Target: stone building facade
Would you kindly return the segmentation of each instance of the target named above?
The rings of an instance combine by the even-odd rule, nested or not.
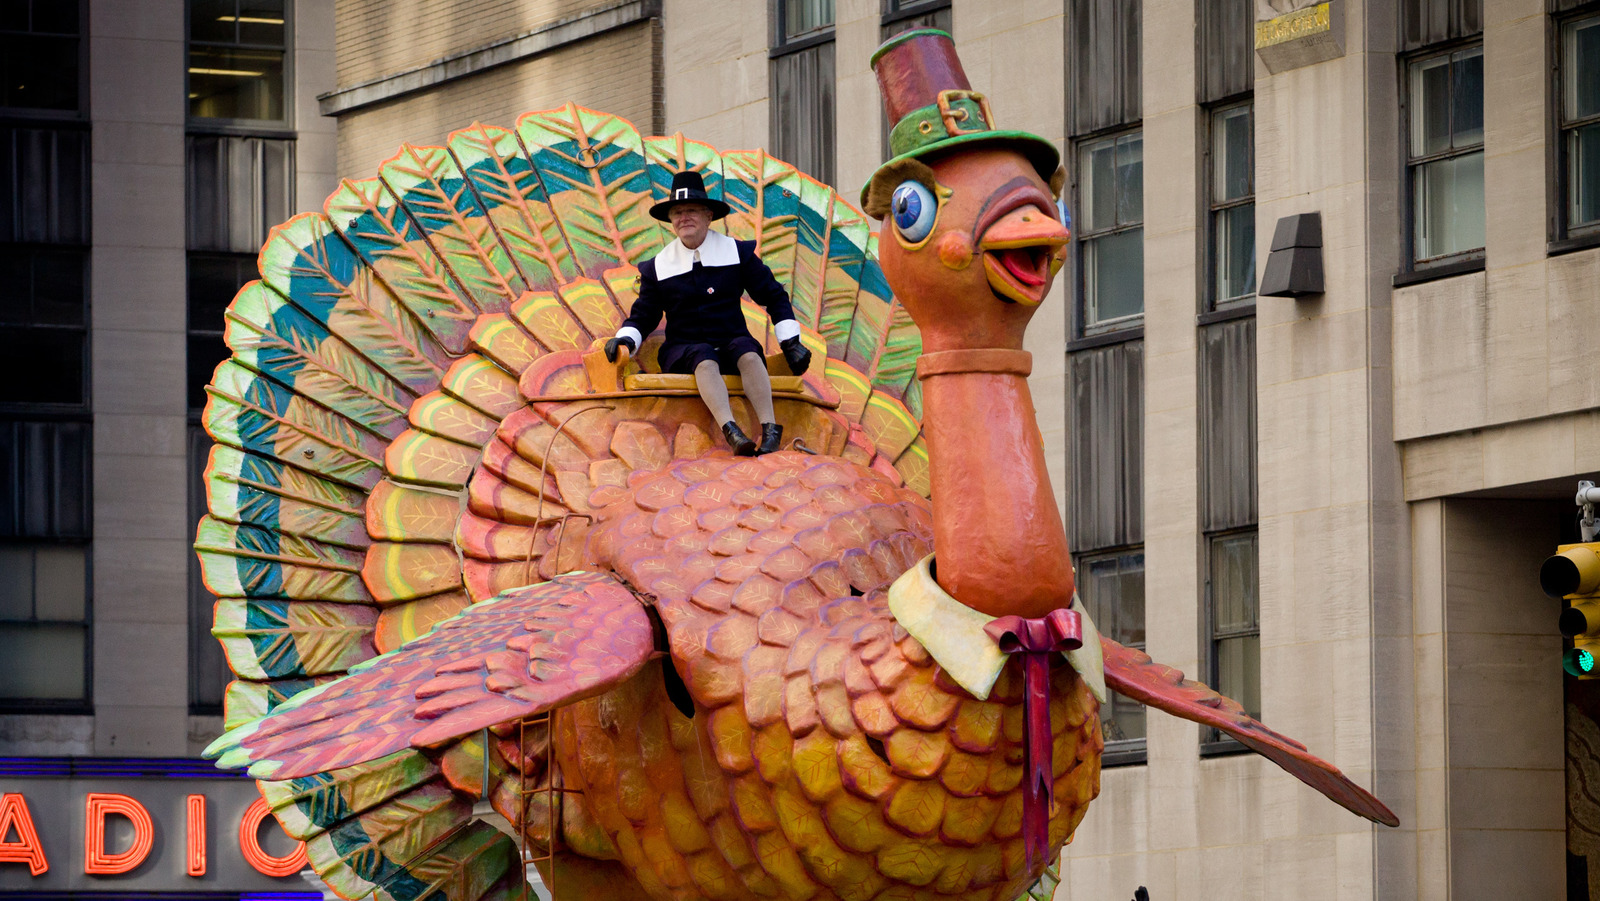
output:
[[[884,157],[884,122],[868,58],[885,36],[919,23],[945,26],[1003,126],[1037,132],[1062,148],[1072,178],[1064,202],[1077,237],[1071,261],[1029,331],[1039,422],[1088,599],[1105,631],[1229,692],[1382,797],[1403,820],[1400,829],[1371,828],[1268,764],[1190,723],[1113,705],[1101,794],[1064,855],[1059,899],[1157,898],[1549,898],[1600,883],[1599,841],[1578,826],[1596,801],[1567,793],[1567,742],[1600,708],[1559,669],[1558,602],[1539,592],[1537,565],[1561,541],[1574,541],[1575,483],[1600,469],[1600,384],[1584,361],[1600,340],[1600,200],[1591,115],[1600,114],[1600,3],[1571,0],[1217,0],[539,0],[405,4],[342,0],[294,4],[295,209],[317,207],[338,176],[367,176],[403,142],[432,143],[474,120],[509,125],[519,113],[572,101],[728,149],[763,146],[853,193]],[[91,0],[86,114],[94,133],[89,338],[94,502],[91,548],[92,697],[72,711],[7,709],[0,717],[0,754],[192,756],[215,727],[173,666],[194,630],[184,597],[191,508],[180,504],[192,454],[180,360],[185,326],[183,13]],[[1278,223],[1315,212],[1322,290],[1266,297]]]

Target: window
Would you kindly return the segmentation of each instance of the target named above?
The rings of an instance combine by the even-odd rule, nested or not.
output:
[[[1482,257],[1485,229],[1483,162],[1483,73],[1481,45],[1416,58],[1407,65],[1409,138],[1408,173],[1410,182],[1412,261],[1420,266]]]
[[[1079,146],[1079,189],[1078,244],[1083,283],[1083,320],[1085,332],[1093,333],[1136,323],[1143,313],[1142,168],[1142,135],[1137,132],[1086,142]]]
[[[835,140],[835,93],[834,0],[774,0],[774,36],[771,57],[771,145],[773,154],[819,180],[829,184],[834,180]]]
[[[953,34],[953,17],[949,0],[883,0],[883,7],[880,32],[880,43],[907,31],[928,28],[937,29]],[[881,131],[881,157],[886,160],[891,156],[889,136],[892,123],[884,119]]]
[[[0,662],[0,708],[11,710],[83,710],[90,700],[91,626],[90,540],[91,536],[87,262],[89,243],[89,129],[82,111],[82,5],[76,0],[16,0],[0,5]]]
[[[1206,537],[1206,589],[1201,601],[1201,680],[1241,703],[1253,715],[1260,715],[1260,680],[1257,528],[1258,502],[1256,403],[1256,323],[1253,315],[1202,325],[1199,337],[1199,388],[1201,479],[1199,528]],[[1202,753],[1229,753],[1243,747],[1216,730],[1204,729],[1201,736]]]
[[[1080,595],[1097,627],[1103,635],[1126,646],[1141,649],[1145,647],[1144,557],[1142,551],[1130,550],[1079,558],[1077,579]],[[1101,712],[1101,726],[1106,745],[1104,760],[1108,763],[1143,761],[1146,715],[1142,704],[1112,692]]]
[[[1560,156],[1562,237],[1600,233],[1600,14],[1562,23],[1560,31],[1560,62],[1558,87],[1560,119],[1560,138],[1557,152]]]
[[[12,0],[0,6],[0,107],[19,111],[75,113],[81,108],[81,68],[80,5],[78,0]]]
[[[198,134],[189,136],[187,154],[188,210],[188,271],[187,386],[189,425],[190,516],[193,524],[207,511],[203,476],[212,442],[200,423],[207,397],[205,390],[217,366],[231,355],[224,342],[225,311],[240,288],[257,276],[257,253],[270,227],[288,217],[293,208],[293,141],[285,139]],[[210,630],[214,597],[205,589],[196,560],[190,555],[189,601],[190,621],[190,709],[195,714],[220,714],[223,692],[232,674]]]
[[[1142,648],[1144,641],[1144,619],[1142,505],[1143,341],[1131,340],[1075,352],[1069,358],[1071,457],[1069,520],[1071,546],[1079,552],[1076,563],[1078,589],[1099,629],[1111,639]],[[1102,724],[1108,744],[1107,764],[1144,762],[1144,723],[1142,706],[1115,696],[1102,709]]]
[[[1253,183],[1253,106],[1249,102],[1213,111],[1210,116],[1211,129],[1209,252],[1210,291],[1211,307],[1217,309],[1253,303],[1256,289],[1254,188]]]
[[[1143,240],[1142,133],[1136,129],[1140,119],[1140,4],[1134,0],[1071,0],[1068,5],[1068,127],[1074,144],[1072,155],[1075,215],[1076,317],[1078,334],[1089,335],[1137,327],[1143,313]]]
[[[1258,532],[1253,530],[1208,537],[1208,600],[1206,621],[1209,635],[1207,684],[1239,702],[1250,716],[1259,718],[1261,714],[1260,641],[1258,583]],[[1237,749],[1238,744],[1215,729],[1207,729],[1203,740],[1208,751]]]
[[[190,0],[188,60],[188,117],[244,122],[281,122],[287,120],[286,89],[287,32],[285,0]]]

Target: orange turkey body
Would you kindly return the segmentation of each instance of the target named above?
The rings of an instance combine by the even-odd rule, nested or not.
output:
[[[713,455],[675,462],[659,472],[634,472],[627,489],[598,512],[587,551],[593,565],[612,569],[658,610],[671,646],[671,660],[696,703],[692,719],[667,700],[662,672],[653,665],[611,692],[556,712],[555,746],[561,779],[583,799],[579,822],[597,824],[604,837],[569,826],[563,837],[578,854],[617,859],[654,899],[1014,897],[1036,877],[1024,864],[1022,821],[1023,730],[1021,666],[1009,663],[988,699],[981,702],[948,680],[916,639],[897,626],[886,605],[886,587],[932,548],[928,501],[867,468],[844,459],[785,452],[751,460]],[[1098,792],[1101,743],[1095,700],[1084,681],[1060,658],[1051,671],[1054,799],[1049,845],[1064,844]]]

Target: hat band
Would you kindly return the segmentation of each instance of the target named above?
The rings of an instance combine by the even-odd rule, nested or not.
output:
[[[959,135],[994,130],[993,119],[986,97],[978,92],[962,90],[946,90],[939,93],[937,102],[908,113],[892,129],[890,137],[891,156],[899,156]]]

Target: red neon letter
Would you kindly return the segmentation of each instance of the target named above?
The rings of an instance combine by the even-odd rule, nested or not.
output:
[[[268,855],[261,847],[258,834],[260,825],[270,812],[270,808],[265,798],[258,798],[247,810],[241,821],[239,836],[240,848],[247,862],[259,872],[270,877],[283,877],[295,875],[307,865],[308,860],[305,842],[299,842],[294,852],[282,858]]]
[[[127,795],[112,793],[89,793],[86,798],[84,874],[105,875],[127,873],[142,864],[152,849],[154,835],[153,822],[149,813],[140,803]],[[131,821],[135,830],[134,842],[125,852],[109,855],[105,850],[105,821],[108,814],[122,815]]]
[[[24,797],[17,793],[6,793],[0,796],[0,863],[27,863],[32,876],[38,877],[48,871],[48,863]],[[14,843],[5,840],[14,826],[20,839]]]
[[[187,796],[187,875],[192,876],[203,876],[207,870],[206,849],[206,800],[203,795],[191,794]]]

